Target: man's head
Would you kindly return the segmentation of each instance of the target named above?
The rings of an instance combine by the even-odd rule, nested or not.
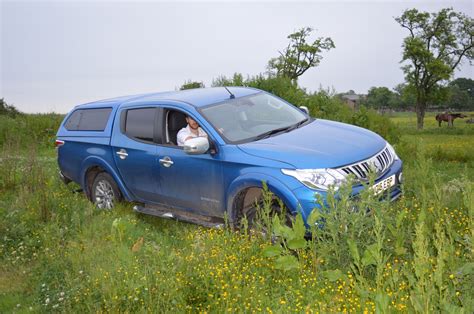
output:
[[[191,129],[195,130],[198,129],[199,125],[195,120],[188,116],[187,118],[186,116],[186,121]]]

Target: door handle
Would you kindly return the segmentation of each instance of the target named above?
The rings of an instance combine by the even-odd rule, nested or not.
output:
[[[123,160],[127,158],[128,154],[125,149],[121,149],[115,153],[120,156],[118,157]]]
[[[174,163],[171,159],[171,158],[167,156],[160,159],[159,158],[159,163],[165,167],[169,167],[173,165]]]

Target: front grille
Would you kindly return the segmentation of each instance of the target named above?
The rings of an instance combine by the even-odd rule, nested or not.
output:
[[[369,180],[369,173],[371,170],[375,172],[377,179],[385,173],[387,169],[391,166],[394,160],[394,157],[388,147],[385,147],[383,150],[374,156],[366,160],[350,165],[345,166],[337,169],[348,175],[354,175],[358,180],[365,181]]]

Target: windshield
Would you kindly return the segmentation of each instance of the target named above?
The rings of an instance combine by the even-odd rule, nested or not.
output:
[[[259,139],[299,126],[302,122],[307,120],[307,116],[298,109],[275,97],[265,93],[260,93],[254,95],[230,100],[201,109],[201,113],[228,142],[235,143],[240,143]]]

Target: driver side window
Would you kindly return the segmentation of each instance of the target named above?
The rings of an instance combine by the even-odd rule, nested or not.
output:
[[[179,131],[183,128],[187,126],[186,118],[186,114],[182,112],[175,110],[168,110],[166,113],[166,144],[170,145],[177,146],[177,135]]]
[[[182,111],[177,110],[173,109],[167,109],[164,116],[165,117],[166,125],[165,135],[163,139],[164,143],[169,146],[179,148],[183,148],[183,147],[187,141],[196,138],[206,138],[208,141],[208,134],[204,130],[194,118],[193,116],[187,114]]]

